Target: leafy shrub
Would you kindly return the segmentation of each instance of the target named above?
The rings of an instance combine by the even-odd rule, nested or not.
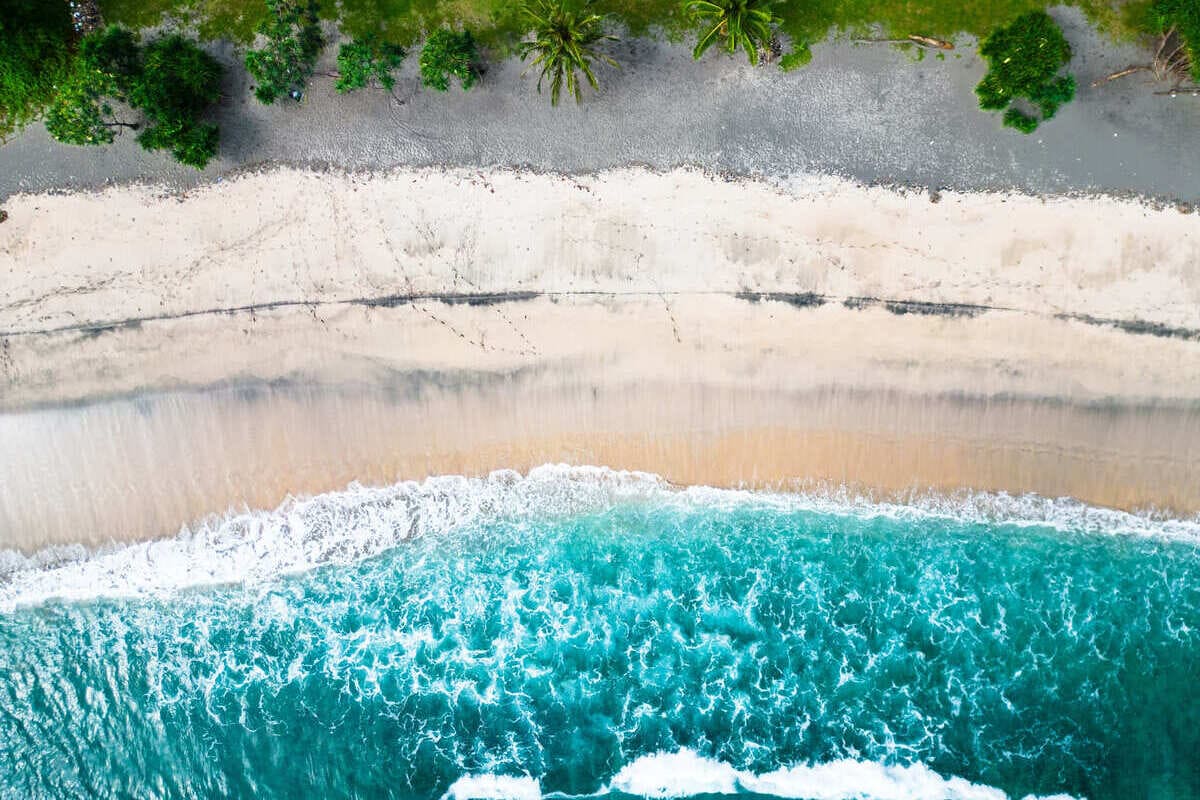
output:
[[[334,88],[340,92],[347,92],[363,88],[374,78],[384,89],[391,91],[395,82],[392,72],[398,69],[406,55],[405,50],[398,45],[382,41],[375,34],[341,44],[337,58],[339,76]]]
[[[315,62],[325,43],[318,21],[318,7],[315,0],[266,0],[268,11],[267,19],[259,26],[258,31],[266,40],[262,48],[248,51],[245,58],[246,68],[256,82],[254,94],[261,103],[270,104],[283,95],[301,91],[313,73]]]
[[[790,72],[805,66],[811,62],[813,55],[811,50],[808,44],[796,44],[791,51],[781,57],[779,64],[782,72]]]
[[[71,73],[73,32],[67,3],[63,0],[0,0],[0,140],[37,118],[53,100],[59,88]]]
[[[987,110],[1007,110],[1003,124],[1029,134],[1037,128],[1039,122],[1051,118],[1061,106],[1074,97],[1076,86],[1073,76],[1057,74],[1071,59],[1071,48],[1057,25],[1046,13],[1038,11],[1025,14],[989,35],[980,48],[980,53],[988,62],[989,70],[976,88],[981,108]],[[1012,107],[1013,102],[1025,100],[1040,111],[1041,119],[1026,111]]]
[[[1039,126],[1039,119],[1016,108],[1009,107],[1003,116],[1003,122],[1004,126],[1013,128],[1023,133],[1028,134],[1032,133]]]
[[[422,84],[437,91],[447,91],[450,77],[457,77],[463,89],[468,90],[477,82],[479,75],[477,46],[471,33],[465,30],[458,33],[442,27],[429,35],[422,48],[419,63]]]

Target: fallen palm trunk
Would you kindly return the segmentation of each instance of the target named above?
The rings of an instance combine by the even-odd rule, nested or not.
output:
[[[944,50],[955,50],[954,44],[948,41],[920,35],[910,35],[902,38],[882,39],[852,39],[853,43],[874,44],[914,44],[922,48]]]

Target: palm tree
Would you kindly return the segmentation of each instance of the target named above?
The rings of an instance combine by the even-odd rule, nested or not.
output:
[[[775,0],[689,0],[684,6],[703,23],[703,31],[693,52],[694,59],[699,59],[708,48],[719,38],[723,40],[725,50],[732,55],[740,48],[745,51],[751,65],[758,65],[760,51],[768,46],[773,36],[772,26],[779,21],[769,8]]]
[[[524,12],[531,24],[535,38],[520,44],[519,49],[521,59],[536,55],[530,67],[542,65],[537,88],[540,93],[543,80],[550,79],[552,105],[557,105],[564,83],[568,94],[574,96],[578,103],[581,99],[581,83],[577,74],[580,71],[594,90],[599,86],[591,67],[591,60],[599,59],[617,68],[617,63],[611,58],[595,50],[592,45],[605,40],[617,40],[615,36],[604,34],[602,27],[603,17],[567,7],[565,0],[533,0],[524,7]]]

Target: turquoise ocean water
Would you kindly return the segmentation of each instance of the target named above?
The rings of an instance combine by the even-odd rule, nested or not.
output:
[[[171,540],[89,553],[66,550],[0,558],[0,798],[534,798],[548,796],[719,796],[985,800],[1058,795],[1095,800],[1200,797],[1200,541],[1196,522],[1159,521],[1031,498],[977,497],[887,507],[842,499],[671,489],[648,476],[546,467],[528,477],[448,478],[381,489],[359,488],[208,524]]]

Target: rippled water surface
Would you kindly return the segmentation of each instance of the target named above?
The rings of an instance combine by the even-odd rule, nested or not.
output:
[[[1200,551],[1190,535],[1106,531],[1081,513],[1052,525],[721,493],[597,489],[586,480],[543,475],[536,492],[521,480],[488,488],[491,500],[459,507],[480,486],[462,482],[453,490],[363,490],[224,524],[204,536],[99,555],[8,560],[0,619],[0,791],[2,797],[536,797],[540,795],[749,793],[785,797],[996,798],[1062,794],[1095,799],[1200,798]],[[261,542],[271,542],[271,569],[252,568]]]

